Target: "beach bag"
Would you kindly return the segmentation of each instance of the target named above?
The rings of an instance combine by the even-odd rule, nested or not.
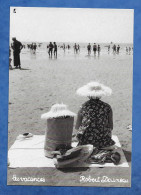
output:
[[[103,150],[95,149],[93,153],[89,159],[88,160],[89,163],[94,164],[98,164],[111,163],[115,163],[113,164],[118,165],[121,159],[121,157],[119,153],[117,152],[112,151],[108,150]]]

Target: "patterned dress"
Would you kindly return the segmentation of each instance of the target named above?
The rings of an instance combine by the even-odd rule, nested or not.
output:
[[[79,145],[91,144],[96,147],[99,148],[111,146],[115,144],[115,143],[111,138],[112,135],[111,132],[113,128],[113,124],[112,111],[111,106],[106,103],[98,99],[90,99],[90,100],[83,104],[78,114],[78,116],[76,124],[76,130],[77,128],[79,132],[82,132],[81,136],[78,137],[79,143]]]

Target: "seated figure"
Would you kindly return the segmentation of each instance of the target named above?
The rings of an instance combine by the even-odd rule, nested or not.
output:
[[[82,145],[91,144],[95,147],[98,148],[104,148],[113,146],[115,143],[112,139],[113,119],[112,109],[110,105],[100,100],[103,96],[107,96],[111,95],[112,91],[109,87],[104,86],[104,85],[97,82],[91,82],[86,85],[82,87],[77,90],[77,94],[81,96],[88,97],[89,99],[88,101],[83,104],[78,113],[78,115],[76,125],[76,130],[78,130],[77,137],[79,141],[78,145]]]
[[[47,120],[47,128],[45,134],[45,142],[44,146],[45,156],[52,158],[53,158],[53,151],[59,150],[62,149],[69,149],[71,148],[72,134],[73,129],[74,117],[76,114],[68,110],[66,105],[62,104],[56,104],[52,106],[50,111],[47,113],[41,115],[41,118]]]

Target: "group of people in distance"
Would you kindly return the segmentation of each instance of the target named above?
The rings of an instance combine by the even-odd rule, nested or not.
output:
[[[74,49],[74,54],[78,54],[76,53],[80,52],[80,45],[75,43],[73,47]]]
[[[51,41],[48,46],[47,44],[47,46],[49,57],[50,58],[52,58],[52,54],[54,53],[54,57],[57,58],[57,46],[56,42],[52,43]]]
[[[117,46],[114,44],[112,48],[113,49],[113,53],[116,54],[116,53],[119,54],[120,46],[119,45]]]
[[[48,46],[47,44],[47,46],[49,57],[50,58],[52,58],[53,53],[54,55],[54,57],[57,58],[57,49],[58,47],[55,41],[53,44],[51,41]],[[79,51],[80,53],[80,45],[75,43],[73,47],[74,48],[74,52],[76,55]],[[61,46],[59,47],[62,48],[65,53],[65,49],[69,49],[68,50],[70,49],[70,45],[65,46],[65,44],[64,44]]]
[[[37,47],[36,43],[31,43],[33,44],[27,44],[28,49],[30,49],[34,51],[36,51]]]
[[[97,51],[99,56],[101,49],[100,45],[96,45],[96,43],[94,43],[93,47],[91,47],[91,46],[90,42],[87,46],[88,55],[89,55],[91,54],[91,50],[93,49],[94,54],[95,56]]]
[[[36,44],[38,43],[33,43],[25,45],[26,44],[23,44],[14,37],[13,39],[12,37],[13,42],[9,50],[9,65],[10,69],[12,69],[11,62],[12,61],[11,54],[11,48],[13,51],[13,63],[16,69],[18,68],[21,69],[20,53],[22,49],[27,47],[29,49],[33,51],[33,55],[34,54],[36,53],[36,49],[41,46],[42,43]],[[63,49],[65,53],[65,49],[69,49],[68,50],[72,47],[69,44],[65,46],[65,44],[61,45],[62,46],[56,44],[56,42],[50,42],[47,46],[49,57],[50,58],[52,58],[52,55],[54,55],[54,58],[57,58],[57,53],[58,47]],[[94,43],[92,47],[90,43],[87,46],[88,57],[89,56],[90,56],[92,50],[94,53],[94,55],[95,57],[97,53],[99,58],[101,49],[100,45],[95,43]],[[106,46],[104,46],[108,48],[108,53],[110,52],[110,48],[112,48],[113,52],[113,54],[119,54],[120,49],[120,45],[116,45],[115,44]],[[80,45],[75,43],[73,47],[74,51],[74,54],[78,54],[80,51]],[[131,51],[133,51],[133,47],[129,46],[127,47],[126,45],[126,54],[131,54]],[[85,49],[85,46],[84,47]]]
[[[129,55],[131,54],[131,50],[133,50],[133,46],[132,48],[130,47],[126,47],[126,54],[130,54]]]

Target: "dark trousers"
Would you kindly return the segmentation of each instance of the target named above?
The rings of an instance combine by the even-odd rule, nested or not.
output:
[[[54,50],[54,56],[57,57],[57,50]]]
[[[88,55],[92,54],[91,53],[91,50],[88,49]]]
[[[49,57],[52,57],[52,49],[49,49],[49,53],[48,51],[49,54]]]
[[[19,65],[19,68],[21,64],[20,61],[20,53],[19,52],[15,52],[13,53],[14,57],[14,66],[18,67]]]

